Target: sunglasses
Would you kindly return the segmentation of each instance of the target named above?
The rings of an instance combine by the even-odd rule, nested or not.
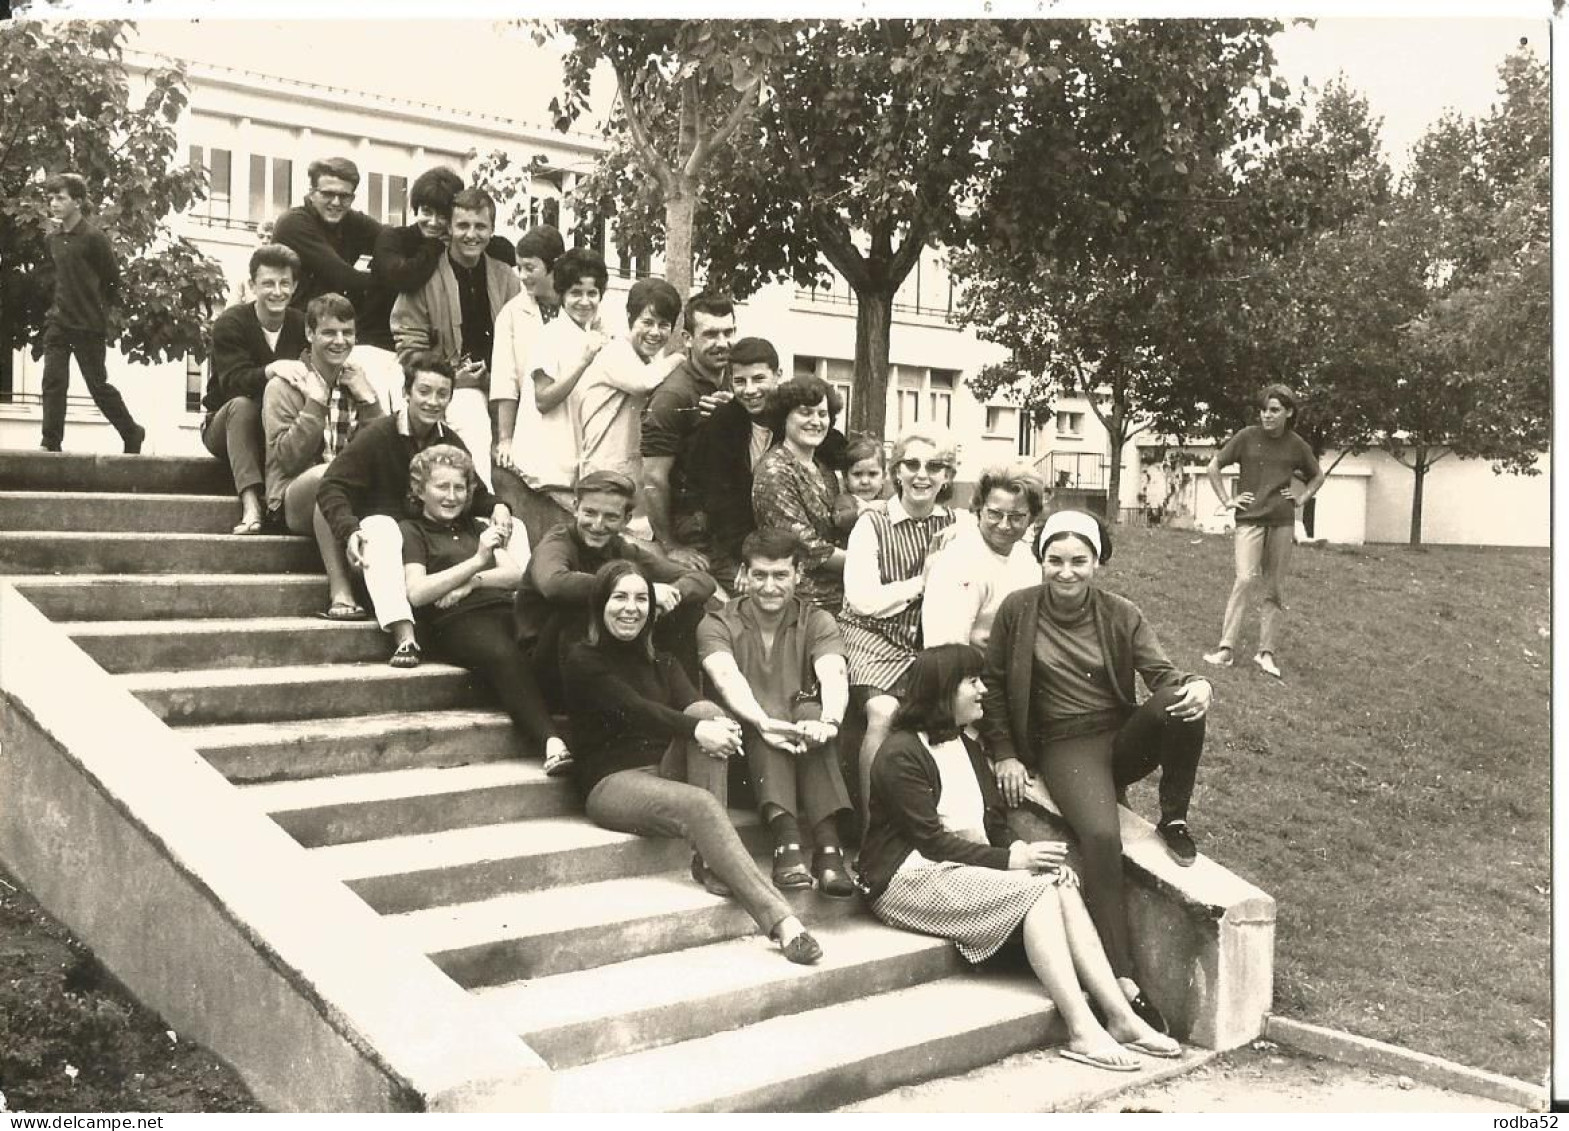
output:
[[[933,460],[922,461],[915,458],[908,458],[899,460],[897,466],[912,474],[924,469],[929,476],[936,476],[953,470],[953,465],[947,461]]]

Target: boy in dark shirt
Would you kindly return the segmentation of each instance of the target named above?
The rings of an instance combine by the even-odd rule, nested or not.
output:
[[[65,173],[52,176],[44,184],[51,214],[60,227],[46,239],[55,267],[55,297],[46,314],[44,345],[42,448],[48,452],[62,449],[71,356],[75,358],[95,404],[120,435],[126,454],[139,454],[146,432],[133,419],[120,393],[109,383],[106,368],[108,311],[119,299],[119,268],[105,232],[85,217],[86,182],[77,174]]]

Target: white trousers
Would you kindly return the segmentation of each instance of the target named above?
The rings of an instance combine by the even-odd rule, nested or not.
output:
[[[374,515],[361,520],[359,529],[365,536],[363,575],[378,623],[384,631],[398,621],[413,621],[413,614],[408,599],[403,570],[402,535],[397,520],[386,515]]]
[[[488,410],[488,400],[484,391],[479,389],[460,389],[455,391],[446,411],[446,422],[460,437],[472,457],[476,474],[488,491],[493,489],[491,474],[491,423]]]

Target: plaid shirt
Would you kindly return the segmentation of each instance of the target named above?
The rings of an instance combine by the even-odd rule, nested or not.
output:
[[[358,403],[342,381],[340,372],[340,380],[330,389],[323,439],[322,463],[331,462],[353,436],[360,423]],[[310,348],[301,354],[301,362],[321,376],[312,363]]]

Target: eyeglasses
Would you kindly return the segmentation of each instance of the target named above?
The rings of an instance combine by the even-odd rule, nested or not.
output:
[[[936,476],[953,470],[953,465],[947,461],[933,460],[922,461],[913,457],[899,460],[897,465],[912,474],[924,469],[929,476]]]
[[[1028,525],[1031,517],[1028,512],[1004,511],[997,510],[990,507],[983,507],[980,513],[987,522],[996,525],[1002,525],[1005,521],[1008,525],[1022,527]]]
[[[341,203],[348,203],[352,202],[356,195],[355,191],[344,192],[321,190],[312,190],[317,195],[321,197],[325,200]]]

